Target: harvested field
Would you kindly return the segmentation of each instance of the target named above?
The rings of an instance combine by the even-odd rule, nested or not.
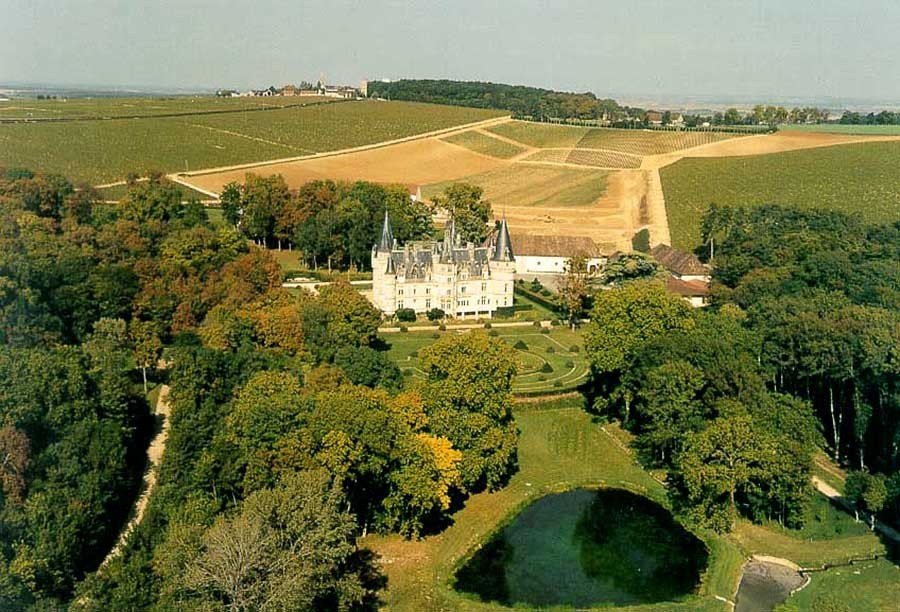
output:
[[[369,150],[326,157],[273,164],[251,168],[184,177],[185,181],[201,189],[219,193],[223,186],[233,181],[242,182],[248,172],[266,176],[280,173],[291,188],[296,188],[309,181],[321,179],[346,180],[364,180],[383,183],[426,184],[450,181],[475,174],[479,174],[504,165],[503,161],[474,153],[434,138],[427,138]]]
[[[674,246],[691,249],[698,244],[700,219],[711,202],[726,206],[751,206],[772,203],[803,208],[816,208],[843,211],[871,223],[893,222],[900,218],[900,142],[871,142],[842,146],[829,146],[765,155],[719,158],[687,158],[660,170]],[[798,138],[780,139],[782,143],[797,142],[821,142],[842,136],[797,133]],[[811,135],[825,138],[808,139]],[[762,141],[761,146],[773,146]]]
[[[482,132],[474,130],[469,130],[441,138],[443,141],[463,147],[472,151],[493,157],[505,159],[511,158],[525,151],[526,149],[506,141],[494,138]]]
[[[590,129],[588,128],[521,121],[510,121],[487,129],[489,131],[532,147],[545,148],[574,148]]]
[[[464,181],[481,186],[484,190],[485,199],[491,200],[495,213],[499,214],[503,208],[514,206],[521,207],[538,207],[543,206],[566,207],[579,207],[591,205],[602,196],[606,188],[606,172],[596,170],[526,164],[510,164],[483,173],[464,177]],[[422,196],[429,198],[444,189],[450,182],[444,182],[425,186]]]
[[[566,163],[606,168],[638,168],[641,164],[641,160],[638,156],[629,155],[612,151],[607,151],[588,149],[573,149],[566,158]]]

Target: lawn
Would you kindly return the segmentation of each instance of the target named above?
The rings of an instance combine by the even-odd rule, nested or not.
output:
[[[517,408],[514,414],[520,431],[519,452],[519,470],[504,489],[493,493],[483,493],[472,496],[454,516],[452,525],[439,534],[416,541],[407,541],[398,536],[370,536],[361,542],[381,556],[389,582],[383,601],[390,610],[503,610],[502,606],[478,602],[454,591],[450,587],[453,574],[459,565],[523,506],[547,493],[563,491],[580,486],[605,486],[625,488],[665,504],[664,490],[582,410],[580,397]],[[705,576],[700,595],[679,604],[668,603],[651,606],[619,608],[623,610],[725,610],[725,604],[714,599],[713,594],[731,598],[737,585],[737,578],[742,558],[735,548],[722,539],[706,534],[711,553],[710,567]]]
[[[703,214],[711,203],[727,206],[754,206],[771,203],[802,208],[818,208],[845,212],[868,223],[889,223],[900,218],[900,142],[875,142],[834,146],[756,156],[721,158],[696,158],[684,159],[660,170],[673,246],[690,249],[698,245],[700,238],[699,226]]]
[[[503,159],[507,159],[523,152],[524,148],[502,140],[495,138],[474,130],[470,130],[442,138],[443,141],[460,146],[481,154]]]
[[[521,343],[516,349],[518,361],[518,373],[513,382],[513,392],[525,394],[560,391],[576,387],[586,379],[588,371],[587,359],[584,354],[581,334],[564,328],[552,328],[549,334],[542,334],[536,327],[516,327],[512,328],[496,328],[497,336],[511,346]],[[425,373],[420,369],[419,351],[435,341],[434,332],[415,331],[411,327],[408,333],[394,333],[382,337],[391,346],[388,355],[410,379],[423,378]],[[457,333],[450,331],[442,333]]]
[[[153,169],[171,172],[263,161],[366,145],[452,127],[501,115],[500,111],[404,102],[355,101],[258,112],[242,112],[174,117],[45,123],[0,124],[0,167],[26,167],[37,171],[61,173],[77,182],[104,183],[122,179],[130,172],[144,174]]]
[[[825,571],[811,574],[811,581],[808,586],[791,597],[788,601],[777,608],[778,612],[809,611],[828,611],[832,612],[845,611],[880,611],[897,610],[900,602],[900,567],[887,559],[856,563],[851,566],[834,568]]]
[[[569,207],[588,206],[596,202],[606,191],[607,172],[602,170],[569,168],[556,166],[514,163],[506,166],[453,181],[437,183],[423,187],[423,197],[429,199],[452,183],[462,181],[483,187],[485,198],[491,202],[494,210],[500,212],[504,206],[536,206]]]

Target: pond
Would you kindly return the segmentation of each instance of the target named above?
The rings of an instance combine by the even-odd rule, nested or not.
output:
[[[619,489],[586,490],[576,489],[565,493],[549,495],[530,504],[486,544],[456,573],[455,589],[473,594],[485,601],[536,606],[568,605],[578,607],[606,604],[624,605],[674,600],[695,592],[709,555],[703,542],[680,526],[666,509],[647,498]]]

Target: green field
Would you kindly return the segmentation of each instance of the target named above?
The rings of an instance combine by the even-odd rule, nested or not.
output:
[[[524,505],[549,492],[559,492],[582,486],[608,486],[628,489],[665,504],[664,490],[616,443],[614,438],[590,417],[581,407],[582,398],[577,397],[536,405],[522,405],[515,410],[516,423],[520,430],[518,459],[519,469],[505,488],[493,493],[481,493],[467,500],[465,506],[453,516],[453,524],[439,534],[412,541],[396,536],[371,536],[362,542],[390,561],[382,566],[388,577],[388,588],[383,601],[391,610],[505,610],[501,605],[480,602],[453,591],[450,585],[456,568]],[[725,610],[724,604],[713,597],[717,595],[731,599],[736,588],[742,557],[735,547],[722,538],[705,533],[704,538],[710,549],[710,568],[704,577],[699,594],[683,602],[619,608],[623,610]]]
[[[813,573],[809,585],[791,597],[783,604],[777,608],[778,612],[825,611],[837,612],[842,611],[884,611],[897,610],[900,605],[900,567],[885,559],[856,563],[851,566],[833,568],[826,571]]]
[[[481,154],[504,159],[510,158],[523,152],[525,149],[502,140],[493,138],[475,130],[471,130],[443,138],[441,140],[458,145]]]
[[[556,206],[560,207],[587,206],[593,204],[605,193],[607,172],[599,169],[582,169],[547,165],[521,164],[515,163],[503,167],[466,177],[462,181],[483,187],[485,198],[491,202],[494,210],[500,211],[506,206]],[[423,187],[423,197],[429,199],[457,181],[447,181],[429,185]]]
[[[816,124],[808,125],[786,124],[784,125],[779,125],[779,130],[786,131],[798,131],[841,134],[860,135],[900,135],[900,125],[861,125],[839,124]]]
[[[204,96],[180,96],[143,98],[139,97],[79,98],[55,100],[17,99],[0,102],[0,119],[54,120],[67,119],[97,119],[115,117],[153,116],[175,114],[187,114],[249,110],[263,110],[288,106],[296,106],[329,102],[335,99],[320,97],[299,98],[293,97],[256,97],[224,98],[208,95]]]
[[[513,121],[486,128],[489,131],[533,147],[544,148],[573,148],[589,130],[588,128],[528,122],[524,121]]]
[[[700,241],[699,227],[702,215],[711,203],[727,206],[753,206],[770,203],[802,208],[818,208],[845,212],[869,223],[894,222],[900,217],[900,142],[875,142],[835,146],[748,157],[684,159],[660,170],[673,246],[692,250]]]
[[[77,182],[104,183],[122,179],[130,172],[145,174],[152,169],[172,172],[261,161],[360,146],[447,128],[503,115],[497,111],[404,102],[356,101],[268,111],[175,117],[46,123],[0,124],[0,167],[26,167],[37,171],[61,173]]]
[[[510,328],[496,328],[498,337],[512,346],[518,341],[523,341],[527,347],[516,350],[518,361],[518,373],[513,382],[513,393],[524,393],[551,392],[574,388],[587,378],[588,364],[584,354],[581,334],[564,328],[553,328],[550,334],[542,334],[536,327],[514,327]],[[390,345],[389,356],[409,378],[423,378],[425,373],[420,369],[418,352],[435,341],[434,332],[418,332],[411,328],[409,333],[394,333],[382,337]],[[577,347],[577,352],[572,352],[572,347]],[[550,372],[541,371],[549,367]]]

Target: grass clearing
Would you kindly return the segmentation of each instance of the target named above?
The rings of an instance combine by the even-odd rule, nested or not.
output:
[[[785,603],[775,609],[779,612],[833,610],[883,611],[897,610],[900,599],[900,567],[885,558],[872,561],[856,563],[851,566],[834,568],[825,571],[811,574],[811,581],[809,585],[789,598]]]
[[[0,124],[0,166],[29,168],[35,171],[61,173],[75,181],[96,184],[123,179],[130,171],[143,175],[152,170],[172,172],[248,163],[361,146],[438,130],[503,115],[497,111],[404,102],[355,101],[267,111],[168,118],[122,119],[81,122]]]
[[[493,157],[504,159],[508,159],[517,155],[525,151],[525,149],[508,142],[495,138],[474,130],[470,130],[442,138],[443,141],[463,147],[472,151]]]
[[[512,164],[482,173],[468,176],[459,180],[477,185],[483,188],[485,198],[491,202],[495,211],[500,211],[506,206],[532,206],[575,207],[592,205],[605,193],[607,173],[602,170],[582,169],[553,166],[542,166],[534,164]],[[445,181],[423,187],[423,196],[428,199],[441,192],[449,185],[457,181]]]
[[[520,431],[519,454],[519,470],[504,489],[493,493],[483,493],[472,496],[454,516],[452,525],[439,534],[416,541],[407,541],[398,536],[370,536],[361,542],[380,555],[388,580],[388,591],[383,595],[386,606],[393,610],[504,610],[502,606],[476,601],[452,590],[450,585],[454,571],[475,549],[525,505],[547,493],[563,491],[580,486],[605,486],[625,488],[665,504],[664,490],[581,409],[583,398],[577,397],[515,408],[515,418]],[[707,534],[706,538],[711,550],[710,567],[705,576],[700,595],[689,598],[683,602],[621,608],[625,610],[725,610],[724,604],[714,599],[714,594],[730,598],[737,585],[740,555],[726,540]]]
[[[511,121],[485,129],[499,135],[519,142],[529,146],[540,148],[574,148],[589,130],[589,128],[522,121]]]
[[[900,219],[900,142],[872,142],[818,148],[755,156],[721,158],[683,159],[660,170],[673,246],[689,250],[698,245],[700,219],[712,202],[724,206],[753,206],[771,203],[809,209],[816,208],[845,212],[869,223],[887,223]]]
[[[512,328],[495,328],[498,338],[513,346],[521,340],[526,347],[516,349],[519,371],[512,384],[514,393],[549,393],[574,388],[586,379],[589,365],[584,354],[581,334],[564,328],[553,328],[550,334],[542,334],[536,327],[516,327]],[[411,328],[408,333],[396,333],[382,337],[390,347],[388,355],[409,379],[424,378],[418,352],[436,341],[432,331],[418,332]],[[572,347],[577,347],[577,352],[572,352]],[[442,333],[456,333],[450,330]]]

